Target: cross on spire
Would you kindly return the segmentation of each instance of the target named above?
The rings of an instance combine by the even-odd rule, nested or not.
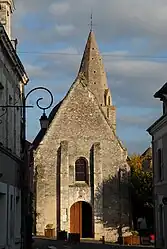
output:
[[[89,27],[90,25],[90,31],[94,30],[93,29],[93,25],[94,27],[95,25],[93,22],[93,12],[91,10],[90,22]]]
[[[91,15],[90,19],[91,17],[90,27],[90,31],[92,31],[93,27],[93,14],[91,10]]]

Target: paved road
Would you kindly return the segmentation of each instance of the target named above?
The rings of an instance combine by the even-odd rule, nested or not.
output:
[[[47,239],[42,239],[38,238],[37,240],[36,238],[33,244],[33,249],[90,249],[122,249],[120,248],[125,249],[145,249],[154,248],[152,247],[146,247],[138,246],[140,247],[127,246],[111,245],[107,244],[103,245],[103,244],[97,242],[97,243],[84,242],[77,245],[70,245],[65,242],[53,240]]]

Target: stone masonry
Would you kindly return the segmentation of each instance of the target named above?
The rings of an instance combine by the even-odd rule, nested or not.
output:
[[[50,123],[49,127],[46,131],[41,130],[34,141],[34,164],[37,174],[36,194],[37,232],[38,235],[43,235],[47,224],[53,224],[56,231],[63,230],[70,232],[70,213],[72,205],[77,202],[81,201],[89,203],[92,209],[93,214],[92,223],[94,238],[99,239],[104,235],[106,240],[113,241],[117,240],[120,225],[124,233],[129,228],[130,222],[129,196],[128,193],[128,179],[129,169],[126,161],[127,157],[127,152],[116,135],[116,127],[115,108],[112,104],[111,94],[107,84],[107,80],[103,65],[95,39],[92,30],[89,35],[78,76],[65,97],[52,111],[49,117]],[[75,161],[82,156],[87,161],[88,173],[88,181],[76,181],[75,176]]]

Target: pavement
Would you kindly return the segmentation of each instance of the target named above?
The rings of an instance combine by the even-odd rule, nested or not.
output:
[[[70,244],[64,241],[59,241],[52,239],[42,238],[38,238],[36,237],[34,238],[33,249],[122,249],[146,249],[153,248],[155,247],[147,246],[124,246],[109,244],[102,244],[101,242],[95,241],[81,241],[81,243],[77,244]]]

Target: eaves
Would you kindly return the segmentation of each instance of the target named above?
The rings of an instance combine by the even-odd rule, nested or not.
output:
[[[22,83],[26,85],[28,83],[29,79],[25,71],[24,67],[19,58],[10,40],[9,39],[8,35],[7,35],[5,30],[3,26],[1,24],[0,26],[0,42],[5,50],[8,56],[8,58],[14,66],[16,71],[21,79]]]
[[[15,161],[20,164],[22,161],[18,156],[14,155],[11,151],[0,145],[0,152],[1,152]]]
[[[163,115],[150,126],[147,130],[147,132],[151,135],[152,135],[157,131],[161,129],[164,125],[167,125],[167,114],[165,114]]]

